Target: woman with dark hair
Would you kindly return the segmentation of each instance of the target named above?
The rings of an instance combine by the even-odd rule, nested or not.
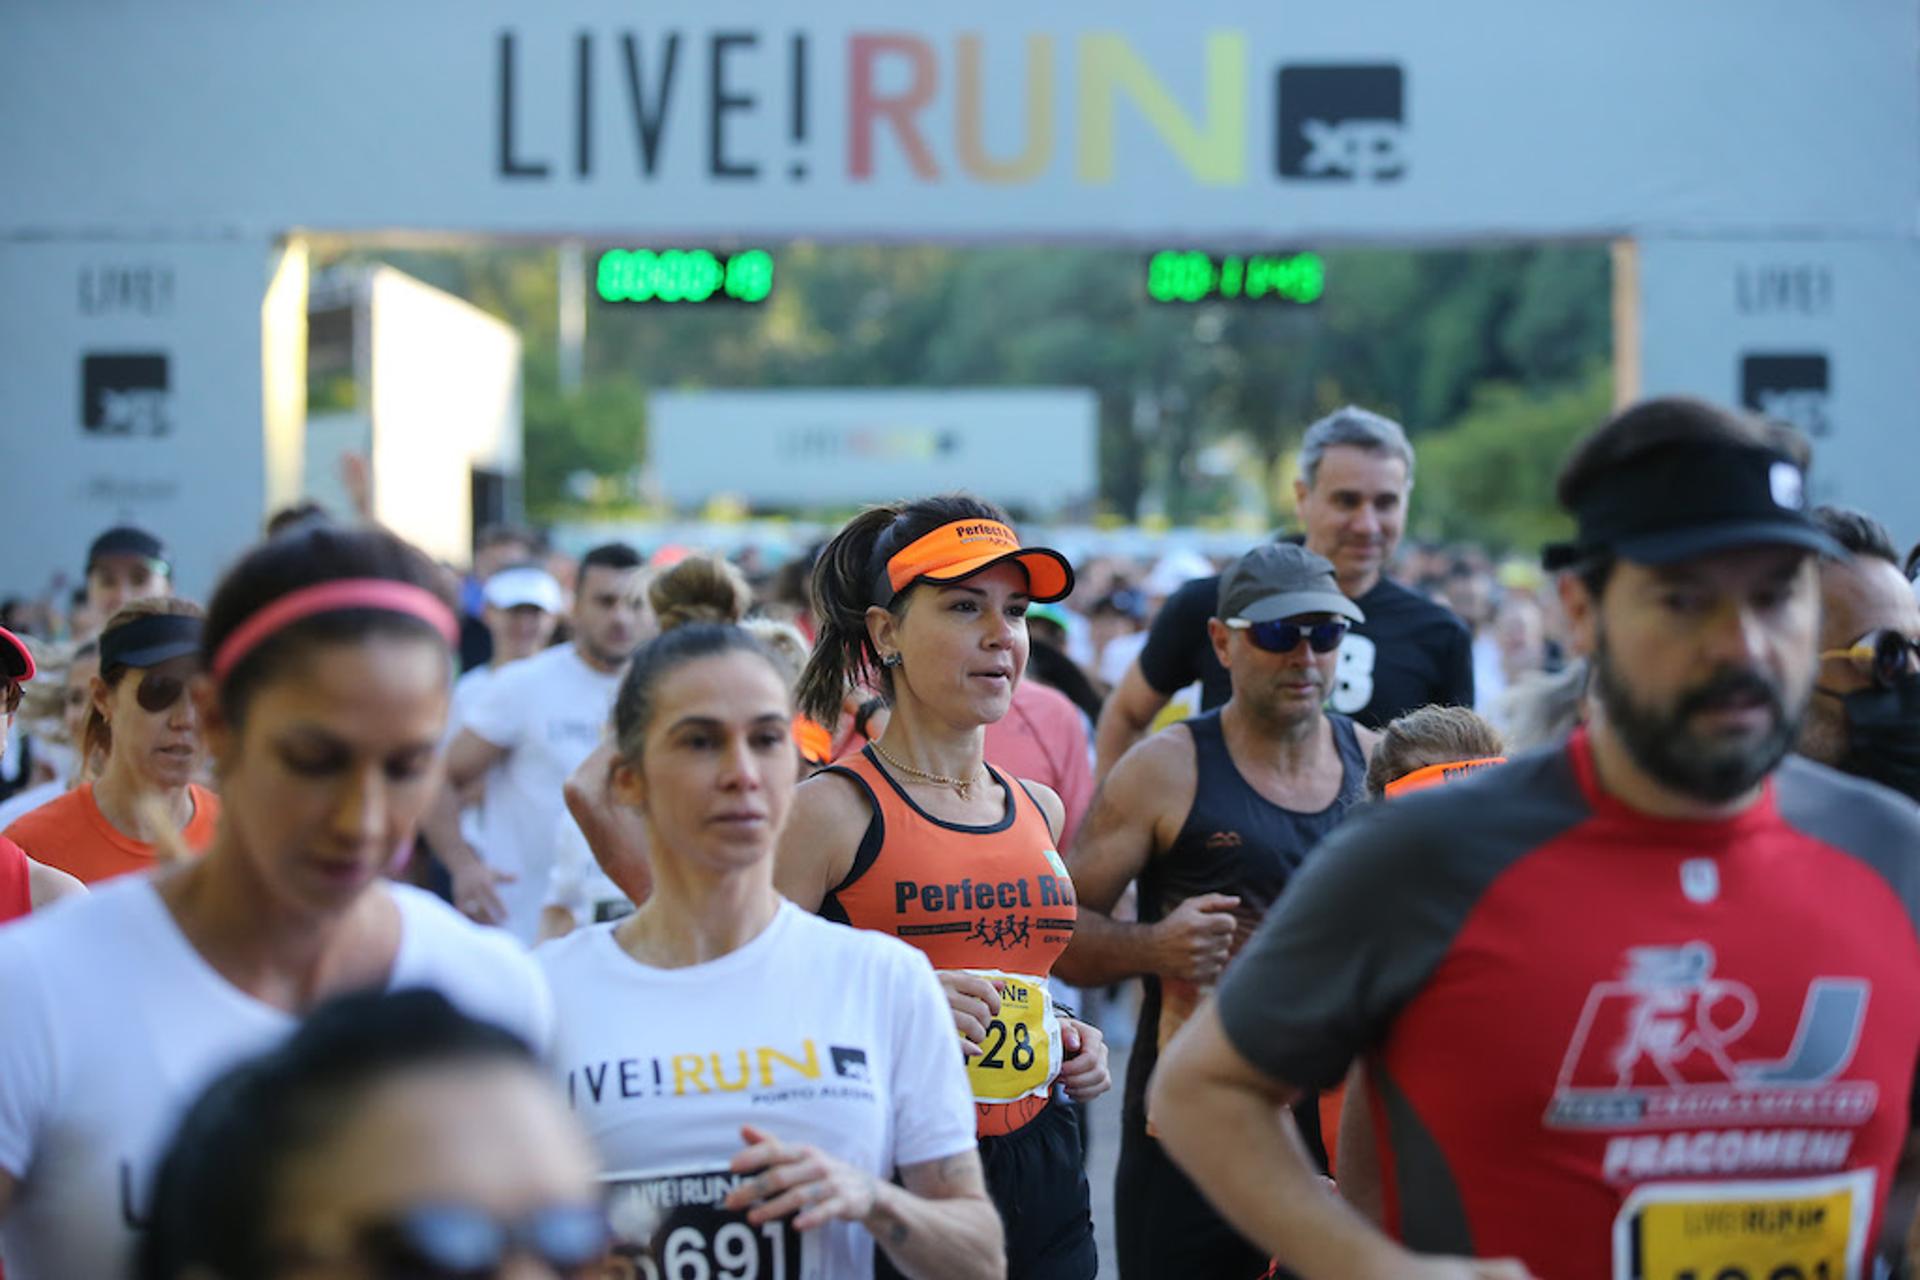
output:
[[[77,747],[81,760],[102,759],[101,774],[13,821],[5,833],[36,859],[92,884],[128,873],[153,869],[165,845],[198,853],[213,839],[219,812],[219,798],[195,781],[203,759],[202,728],[186,687],[197,666],[204,614],[197,605],[177,598],[148,598],[132,602],[114,614],[98,639],[99,671],[91,681],[90,706]]]
[[[906,1276],[990,1279],[1004,1275],[999,1224],[983,1186],[965,1080],[952,1046],[949,1015],[926,958],[898,941],[828,923],[782,900],[773,885],[773,851],[793,796],[800,763],[791,737],[792,701],[773,657],[744,628],[694,621],[668,631],[636,653],[616,701],[612,801],[644,822],[652,891],[625,921],[584,928],[536,950],[557,999],[554,1063],[606,1166],[617,1252],[638,1275],[860,1280],[873,1274],[876,1251]]]
[[[608,1241],[590,1147],[525,1042],[502,1028],[467,1017],[436,992],[414,989],[391,994],[350,994],[318,1009],[282,1047],[229,1069],[202,1092],[176,1130],[156,1176],[149,1225],[139,1249],[139,1280],[257,1280],[311,1274],[456,1280],[482,1276],[565,1278],[596,1275]]]
[[[1029,656],[1024,614],[1030,602],[1062,599],[1072,588],[1072,570],[1057,551],[1022,547],[997,507],[962,494],[873,508],[851,521],[825,548],[812,579],[819,638],[799,691],[803,711],[826,723],[835,717],[848,687],[877,687],[892,704],[881,737],[800,786],[779,857],[778,885],[790,899],[831,919],[896,935],[925,951],[939,973],[967,1062],[987,1183],[1007,1231],[1009,1276],[1069,1280],[1094,1275],[1097,1265],[1077,1124],[1054,1090],[1082,1102],[1109,1088],[1106,1047],[1098,1031],[1054,1007],[1045,981],[1075,927],[1076,898],[1056,846],[1065,816],[1060,799],[1049,788],[1000,774],[984,760],[985,727],[1006,715]]]
[[[301,1014],[333,994],[368,988],[428,986],[541,1042],[551,1013],[537,970],[509,938],[473,927],[433,896],[382,878],[405,852],[435,785],[457,624],[430,562],[387,532],[322,526],[286,533],[248,553],[218,585],[201,638],[201,668],[189,690],[224,795],[219,827],[207,852],[153,876],[127,876],[78,901],[0,930],[0,1246],[11,1280],[56,1280],[123,1275],[146,1210],[157,1151],[180,1106],[229,1063],[284,1038]]]

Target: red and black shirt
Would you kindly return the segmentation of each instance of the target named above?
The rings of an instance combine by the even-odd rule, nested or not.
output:
[[[1920,810],[1906,799],[1795,757],[1782,766],[1749,810],[1724,822],[1658,820],[1628,809],[1599,788],[1584,734],[1570,744],[1368,812],[1324,842],[1221,986],[1220,1013],[1235,1048],[1272,1076],[1309,1088],[1335,1084],[1356,1057],[1369,1065],[1389,1231],[1418,1251],[1516,1257],[1552,1280],[1836,1280],[1866,1273],[1887,1190],[1909,1128],[1920,1033]]]

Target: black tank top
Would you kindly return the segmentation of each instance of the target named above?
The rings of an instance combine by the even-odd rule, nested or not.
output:
[[[1366,762],[1350,718],[1327,713],[1343,771],[1336,799],[1321,811],[1303,814],[1272,803],[1245,780],[1231,758],[1216,709],[1184,722],[1195,743],[1197,783],[1193,804],[1171,848],[1150,860],[1138,879],[1139,918],[1142,923],[1158,922],[1187,899],[1207,892],[1239,896],[1235,952],[1244,945],[1315,845],[1341,822],[1352,805],[1363,796]],[[1144,1124],[1146,1087],[1160,1050],[1205,995],[1191,984],[1148,976],[1127,1074],[1125,1108],[1131,1121]]]

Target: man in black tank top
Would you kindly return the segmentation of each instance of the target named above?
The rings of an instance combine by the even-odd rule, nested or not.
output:
[[[1222,576],[1216,614],[1208,623],[1211,642],[1232,683],[1232,697],[1220,708],[1166,729],[1130,749],[1103,783],[1067,862],[1081,904],[1078,928],[1054,973],[1077,986],[1100,986],[1139,974],[1146,995],[1128,1072],[1115,1199],[1121,1280],[1253,1280],[1265,1272],[1268,1260],[1227,1225],[1162,1151],[1146,1124],[1145,1088],[1161,1049],[1206,994],[1279,897],[1305,858],[1363,793],[1366,758],[1378,736],[1325,708],[1347,622],[1363,620],[1360,611],[1338,588],[1331,562],[1294,544],[1269,544],[1249,552]],[[1105,914],[1137,878],[1140,923],[1115,922]],[[1310,1104],[1295,1112],[1311,1145],[1318,1146],[1318,1121]]]

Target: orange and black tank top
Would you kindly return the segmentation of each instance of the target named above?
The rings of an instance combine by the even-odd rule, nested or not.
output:
[[[879,764],[868,747],[827,770],[850,779],[865,793],[874,812],[847,876],[825,896],[820,914],[851,926],[892,934],[923,951],[936,969],[973,971],[1003,982],[1001,1015],[989,1026],[979,1054],[968,1061],[982,1137],[1005,1134],[1021,1128],[1045,1108],[1061,1056],[1058,1023],[1044,984],[1053,964],[1070,940],[1077,916],[1074,891],[1042,810],[1024,785],[988,767],[1007,799],[1000,821],[982,827],[949,822],[927,814]]]

